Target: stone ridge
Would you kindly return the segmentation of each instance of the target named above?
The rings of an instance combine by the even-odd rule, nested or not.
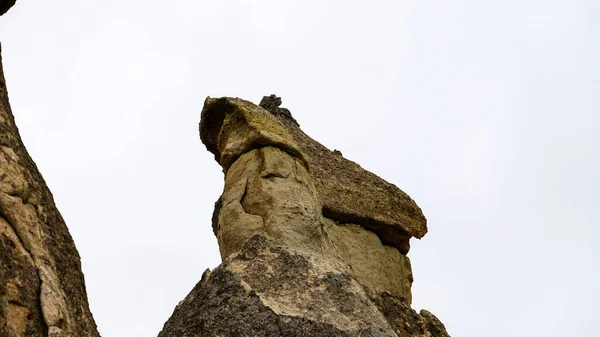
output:
[[[331,151],[305,134],[300,128],[287,109],[279,107],[280,99],[271,96],[263,98],[263,105],[271,110],[271,113],[253,103],[237,98],[207,98],[202,113],[200,128],[200,136],[209,151],[213,153],[226,172],[233,161],[249,149],[269,145],[276,146],[305,162],[316,187],[322,206],[323,215],[340,223],[351,223],[358,224],[378,234],[383,242],[397,248],[404,254],[408,253],[410,237],[422,238],[427,231],[426,219],[418,205],[405,192],[342,156],[339,152]],[[233,142],[225,137],[238,138]],[[234,145],[225,145],[228,141]]]
[[[36,336],[99,336],[92,316],[89,310],[87,296],[78,252],[62,218],[54,203],[53,197],[44,180],[22,142],[10,108],[0,57],[0,323],[0,336],[5,337]]]

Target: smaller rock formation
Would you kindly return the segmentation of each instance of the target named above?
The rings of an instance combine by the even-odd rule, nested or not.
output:
[[[270,112],[274,115],[281,115],[287,117],[287,119],[293,122],[297,126],[299,126],[298,122],[292,117],[291,113],[288,109],[280,107],[282,103],[281,98],[273,94],[269,96],[264,96],[261,100],[259,106]]]
[[[426,232],[426,221],[420,209],[412,199],[398,188],[304,135],[287,109],[282,110],[280,98],[273,95],[262,99],[261,107],[237,98],[207,98],[202,114],[200,132],[201,139],[223,168],[225,175],[224,192],[215,205],[212,223],[218,240],[223,263],[212,272],[206,271],[200,282],[177,307],[159,336],[414,336],[447,337],[444,327],[430,312],[424,311],[418,314],[410,308],[413,277],[408,253],[410,237],[422,237]]]

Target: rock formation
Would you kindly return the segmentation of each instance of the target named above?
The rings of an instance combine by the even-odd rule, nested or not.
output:
[[[280,108],[281,99],[273,95],[262,99],[260,106],[236,98],[207,98],[201,115],[200,138],[224,170],[225,181],[223,194],[215,204],[213,228],[218,240],[223,263],[213,271],[207,270],[198,284],[175,309],[159,336],[420,336],[441,337],[448,336],[442,323],[425,309],[418,313],[410,308],[413,277],[408,253],[410,237],[421,238],[427,231],[425,218],[416,203],[398,188],[343,157],[339,151],[331,151],[304,134],[287,109]]]
[[[207,270],[191,292],[175,309],[158,336],[345,336],[448,337],[443,324],[428,311],[415,312],[410,306],[413,277],[408,253],[410,237],[422,238],[427,232],[426,219],[415,202],[401,190],[343,157],[339,151],[331,151],[304,134],[288,109],[280,107],[282,99],[273,95],[262,98],[259,106],[237,98],[207,98],[201,117],[200,137],[222,167],[225,175],[224,191],[216,203],[212,221],[223,263],[213,271]],[[22,142],[10,108],[0,55],[0,337],[41,336],[64,337],[99,336],[89,308],[79,255],[65,224],[41,175]],[[16,0],[0,0],[0,16],[14,4]]]
[[[22,142],[10,108],[0,55],[0,336],[5,337],[38,336],[74,336],[98,336],[95,323],[89,310],[86,291],[78,252],[63,220],[54,203],[53,198],[35,164],[28,154]],[[0,15],[5,13],[16,1],[0,1]]]

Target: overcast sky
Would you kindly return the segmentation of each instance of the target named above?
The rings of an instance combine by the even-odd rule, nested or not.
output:
[[[0,20],[0,36],[10,100],[24,142],[45,177],[81,254],[91,309],[103,337],[155,336],[176,306],[199,280],[203,271],[221,263],[210,223],[213,204],[223,188],[221,169],[199,140],[197,125],[205,96],[236,96],[258,102],[263,95],[277,93],[308,135],[400,187],[415,199],[428,218],[429,234],[412,244],[411,257],[415,276],[413,307],[429,309],[443,321],[452,337],[596,337],[600,328],[600,25],[600,4],[597,0],[413,1],[238,1],[146,0],[60,1],[22,0]]]

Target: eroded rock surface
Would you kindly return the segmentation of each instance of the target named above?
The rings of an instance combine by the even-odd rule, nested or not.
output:
[[[212,223],[218,240],[223,263],[211,273],[207,271],[202,280],[178,306],[159,336],[448,336],[439,320],[425,310],[419,314],[410,308],[413,277],[409,259],[406,255],[410,237],[420,237],[426,233],[425,219],[416,203],[398,188],[314,141],[303,133],[287,109],[280,108],[281,102],[277,96],[267,96],[261,102],[262,108],[244,100],[233,98],[206,99],[200,126],[201,138],[223,168],[225,175],[224,192],[216,203]]]
[[[306,250],[310,252],[322,252],[321,208],[315,189],[307,170],[301,161],[276,147],[266,146],[245,153],[231,166],[226,175],[224,192],[222,196],[222,205],[219,217],[217,234],[222,257],[225,258],[241,249],[247,240],[255,234],[266,234],[279,244],[285,244],[300,250]]]
[[[310,175],[300,160],[276,147],[267,146],[246,152],[231,166],[226,175],[225,186],[217,221],[216,232],[223,260],[239,252],[248,240],[255,235],[259,234],[269,238],[276,245],[320,256],[331,264],[343,264],[349,267],[348,272],[364,283],[380,291],[390,291],[409,300],[412,277],[410,263],[407,257],[391,246],[383,245],[376,234],[355,224],[339,224],[322,216],[320,202]]]
[[[427,231],[426,220],[420,208],[406,193],[355,163],[346,159],[338,152],[331,151],[302,132],[287,109],[279,108],[280,99],[270,96],[263,98],[263,104],[268,110],[238,98],[207,98],[202,113],[200,128],[201,139],[226,172],[234,161],[244,153],[252,149],[269,145],[277,147],[301,160],[308,170],[320,200],[323,214],[340,223],[353,223],[358,224],[376,233],[384,243],[396,247],[405,254],[409,251],[409,237],[422,238]]]
[[[205,272],[202,279],[177,307],[158,337],[185,336],[262,336],[311,337],[315,336],[414,337],[448,337],[442,324],[430,313],[423,311],[419,314],[410,308],[405,299],[386,293],[375,293],[351,277],[345,270],[337,269],[317,256],[271,245],[265,237],[257,235],[249,239],[242,250],[211,272]]]
[[[95,323],[89,310],[87,296],[78,252],[63,220],[55,206],[53,198],[35,164],[28,154],[20,138],[9,104],[0,56],[0,336],[5,337],[38,336],[98,336]],[[7,10],[11,2],[1,2],[0,9]]]

